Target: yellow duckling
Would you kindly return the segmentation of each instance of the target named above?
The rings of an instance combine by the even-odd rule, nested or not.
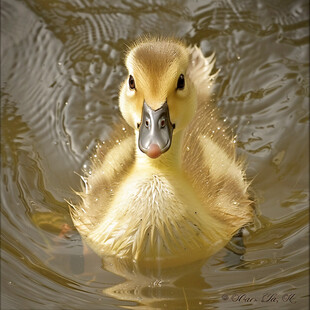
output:
[[[209,101],[210,88],[216,74],[211,75],[215,60],[213,54],[206,59],[198,47],[186,47],[182,42],[172,39],[148,38],[136,42],[129,51],[126,58],[128,76],[121,86],[119,101],[120,110],[127,124],[119,124],[119,129],[113,142],[99,144],[97,152],[93,159],[91,174],[83,179],[85,184],[81,205],[72,206],[72,217],[75,225],[88,244],[101,255],[127,258],[141,263],[166,265],[186,263],[210,256],[223,247],[240,228],[252,221],[253,212],[247,190],[249,185],[245,180],[242,164],[236,160],[234,144],[231,138],[226,135],[224,127],[217,119],[213,107]]]

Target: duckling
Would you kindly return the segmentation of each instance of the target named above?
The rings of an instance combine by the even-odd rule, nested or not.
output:
[[[163,38],[146,38],[136,41],[129,49],[125,61],[128,75],[120,87],[119,100],[120,111],[124,120],[120,122],[111,141],[98,144],[96,153],[92,161],[92,173],[84,178],[84,190],[80,193],[81,201],[80,205],[72,205],[71,213],[74,224],[87,243],[100,255],[124,258],[143,264],[160,264],[164,266],[187,263],[208,257],[223,248],[238,230],[253,221],[253,210],[248,192],[249,183],[245,180],[244,163],[236,159],[233,139],[225,131],[224,123],[220,122],[210,98],[212,84],[218,73],[213,73],[215,60],[214,54],[205,58],[198,47],[189,47],[179,40]]]

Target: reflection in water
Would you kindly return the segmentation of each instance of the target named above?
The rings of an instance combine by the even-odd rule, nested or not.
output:
[[[201,271],[204,261],[180,267],[170,268],[165,269],[160,267],[154,268],[144,267],[138,266],[131,262],[125,262],[118,259],[105,259],[102,267],[125,278],[124,282],[108,288],[104,290],[104,293],[117,299],[133,301],[139,304],[139,309],[162,308],[192,309],[194,305],[196,309],[203,309],[206,303],[203,291],[210,288],[201,275]]]
[[[124,308],[193,309],[258,309],[308,309],[308,190],[309,186],[308,167],[309,85],[309,9],[307,1],[194,1],[112,1],[23,0],[4,0],[1,4],[1,246],[1,309],[115,309]],[[118,88],[125,75],[122,59],[126,43],[147,32],[183,37],[189,44],[198,44],[206,55],[215,50],[217,57],[216,66],[221,69],[214,91],[214,102],[222,109],[224,121],[230,124],[237,135],[238,152],[248,158],[248,174],[261,211],[260,225],[256,231],[249,231],[244,240],[246,248],[245,254],[237,254],[225,248],[207,261],[168,271],[143,270],[110,261],[101,262],[100,258],[85,248],[74,230],[61,234],[63,225],[72,225],[65,200],[74,199],[73,188],[78,190],[80,169],[88,169],[88,160],[97,141],[107,139],[120,116],[117,106]],[[260,298],[269,292],[277,295],[278,303],[262,303]],[[247,294],[250,299],[231,300],[235,293]],[[295,295],[294,305],[284,301],[286,294]]]
[[[203,276],[201,270],[208,260],[204,259],[190,264],[166,268],[162,266],[158,262],[157,266],[149,266],[118,258],[108,257],[103,257],[103,268],[112,272],[124,278],[124,281],[104,290],[104,293],[117,299],[132,301],[138,303],[140,309],[151,309],[149,308],[161,309],[165,308],[170,309],[205,309],[206,305],[211,305],[216,303],[220,297],[218,293],[206,294],[207,291],[212,291],[212,286],[206,282],[209,280]],[[241,234],[233,238],[229,246],[232,250],[221,256],[221,264],[225,265],[230,264],[230,267],[239,266],[242,260],[242,255],[245,251]]]

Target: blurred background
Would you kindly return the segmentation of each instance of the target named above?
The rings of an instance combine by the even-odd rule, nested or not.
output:
[[[141,1],[115,0],[111,1],[87,0],[1,0],[1,309],[175,309],[309,309],[308,269],[309,263],[308,209],[309,189],[309,5],[307,0],[241,1],[228,0],[208,1],[203,0]],[[260,213],[256,229],[250,230],[245,238],[246,254],[239,255],[225,248],[206,261],[181,270],[175,269],[169,274],[146,275],[138,271],[132,273],[119,269],[116,275],[111,264],[106,264],[83,245],[77,233],[73,230],[66,200],[76,199],[72,189],[78,190],[80,186],[79,174],[89,170],[89,159],[97,142],[109,138],[113,125],[119,121],[118,96],[119,85],[126,75],[123,60],[126,45],[139,36],[147,33],[181,37],[189,44],[197,44],[206,55],[216,51],[216,68],[221,70],[214,88],[214,103],[221,108],[221,118],[234,129],[239,154],[246,156],[248,161],[247,175],[251,180]]]

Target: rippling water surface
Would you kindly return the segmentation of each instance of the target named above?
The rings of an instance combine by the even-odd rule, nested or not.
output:
[[[1,273],[1,309],[8,309],[184,309],[309,309],[308,282],[308,200],[309,178],[308,155],[309,97],[309,14],[308,1],[232,1],[174,1],[24,0],[2,0],[1,5],[1,225],[2,232]],[[245,238],[246,254],[239,255],[225,248],[205,262],[156,274],[141,270],[130,271],[114,262],[104,262],[84,247],[76,231],[69,231],[66,239],[60,236],[64,224],[72,225],[65,199],[75,199],[72,189],[79,189],[79,173],[88,167],[88,159],[97,141],[107,139],[120,116],[117,97],[119,84],[126,74],[123,65],[123,52],[127,43],[144,33],[173,35],[184,38],[188,43],[200,46],[205,54],[215,51],[217,56],[216,66],[221,70],[214,89],[216,103],[221,109],[223,119],[231,125],[237,135],[238,153],[246,155],[248,159],[247,173],[252,182],[260,214],[256,230],[251,230]]]

